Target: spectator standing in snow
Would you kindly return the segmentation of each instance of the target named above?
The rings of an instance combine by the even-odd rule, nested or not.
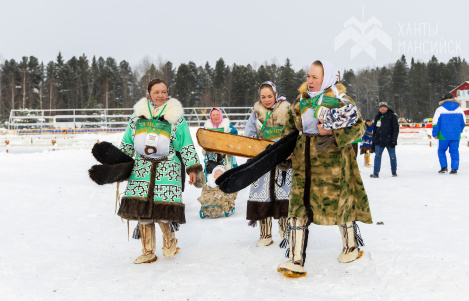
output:
[[[433,128],[432,135],[434,138],[439,140],[438,152],[438,156],[441,168],[440,173],[446,173],[448,164],[447,165],[446,151],[449,149],[451,160],[451,170],[450,174],[456,174],[459,167],[459,144],[462,132],[465,126],[465,116],[463,111],[461,108],[461,102],[453,97],[452,93],[446,93],[439,103],[439,106],[435,112],[433,119]]]
[[[382,154],[386,148],[390,157],[392,176],[397,177],[397,160],[395,151],[395,147],[397,144],[397,140],[399,132],[399,127],[397,117],[394,113],[388,106],[386,102],[379,102],[379,110],[374,120],[373,130],[372,147],[375,153],[374,168],[374,172],[369,176],[372,178],[379,178],[379,174],[381,165]]]

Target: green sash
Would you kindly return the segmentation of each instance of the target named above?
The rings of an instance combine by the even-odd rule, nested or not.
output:
[[[171,128],[171,123],[155,120],[151,120],[139,119],[136,124],[136,128],[135,135],[137,135],[143,133],[153,133],[160,136],[160,135],[165,136],[169,139],[170,138]]]
[[[301,114],[305,113],[307,109],[312,108],[310,109],[316,110],[317,106],[318,106],[317,102],[319,98],[320,97],[315,97],[314,99],[310,98],[306,99],[301,99],[300,104],[300,108]],[[339,99],[334,97],[327,96],[323,96],[322,102],[318,105],[323,106],[330,108],[338,108],[339,106]]]
[[[210,128],[209,130],[220,132],[224,132],[224,128]]]
[[[271,141],[282,138],[282,131],[283,127],[281,126],[277,126],[279,127],[268,127],[264,128],[263,133],[263,139]]]

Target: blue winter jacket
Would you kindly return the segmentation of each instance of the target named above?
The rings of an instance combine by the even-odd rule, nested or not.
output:
[[[464,112],[461,108],[459,102],[454,99],[448,99],[441,102],[440,101],[440,105],[435,112],[433,119],[433,126],[432,137],[438,137],[439,140],[459,140],[464,129],[465,125],[465,117]]]
[[[366,126],[366,129],[364,134],[362,138],[362,143],[360,146],[360,148],[367,147],[365,146],[370,146],[371,148],[372,143],[373,129],[373,125],[369,125],[371,126]]]

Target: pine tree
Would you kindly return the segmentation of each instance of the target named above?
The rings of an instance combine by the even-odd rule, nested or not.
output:
[[[431,111],[434,112],[438,106],[438,101],[440,100],[442,92],[441,84],[442,80],[441,75],[441,68],[439,63],[436,57],[434,55],[427,64],[427,71],[429,83],[429,106]]]
[[[254,71],[250,65],[245,66],[239,65],[234,64],[231,70],[232,85],[231,89],[232,101],[231,106],[251,106],[255,98],[256,92],[254,83],[255,75]]]
[[[132,72],[131,68],[128,62],[124,60],[119,63],[119,74],[121,82],[121,89],[122,89],[120,93],[122,96],[122,106],[126,108],[132,107],[133,103],[134,93],[133,88],[134,76]]]
[[[21,95],[20,82],[21,84],[21,69],[18,63],[13,59],[5,61],[1,69],[1,75],[3,94],[3,99],[5,106],[8,110],[19,109],[18,100]]]
[[[379,69],[377,77],[378,91],[378,98],[379,102],[385,102],[393,108],[395,108],[395,103],[394,92],[392,84],[392,69],[385,67]],[[376,113],[377,109],[378,108],[374,108],[371,112]],[[374,113],[372,117],[374,119]]]
[[[279,93],[287,98],[287,100],[291,101],[295,99],[298,93],[297,90],[298,86],[295,79],[295,72],[291,66],[290,60],[287,58],[284,66],[281,67],[279,71],[278,83],[277,85]]]
[[[215,68],[213,74],[213,79],[212,79],[214,91],[213,95],[215,103],[222,103],[226,104],[227,102],[226,97],[227,99],[227,92],[226,94],[227,86],[227,74],[228,76],[227,68],[222,58],[220,58],[216,63]]]
[[[426,118],[431,114],[429,108],[428,104],[429,94],[429,87],[428,83],[427,68],[425,63],[419,62],[415,62],[413,58],[411,64],[409,74],[410,96],[410,105],[412,113],[410,117],[411,121],[418,122]]]
[[[408,97],[409,88],[408,79],[408,68],[405,57],[406,56],[402,55],[401,59],[397,61],[394,67],[392,78],[392,84],[394,92],[394,96],[396,97],[395,108],[394,106],[395,111],[400,117],[404,117],[407,114],[411,114],[410,109],[407,105],[409,100]]]
[[[189,65],[183,63],[179,67],[176,74],[175,93],[175,97],[185,106],[190,106],[193,95],[196,93],[196,76],[189,66]]]
[[[272,80],[270,79],[270,75],[267,71],[267,70],[264,65],[262,65],[258,68],[256,76],[256,80],[258,84],[259,85],[264,82],[267,81]]]
[[[57,105],[57,99],[58,95],[57,90],[57,78],[58,74],[57,69],[55,62],[52,61],[47,64],[46,69],[45,92],[45,100],[48,104],[47,108],[50,109],[55,109]]]
[[[84,108],[89,96],[90,92],[89,93],[91,83],[90,82],[90,70],[89,63],[87,58],[84,54],[78,58],[77,79],[76,91],[77,95],[77,100],[78,108]]]

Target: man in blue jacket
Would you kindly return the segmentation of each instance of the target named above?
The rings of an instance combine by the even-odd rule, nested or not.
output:
[[[459,166],[459,144],[462,132],[465,126],[465,116],[463,111],[461,108],[461,102],[453,97],[452,93],[446,93],[439,103],[440,107],[436,109],[433,119],[433,128],[432,135],[435,139],[439,139],[438,155],[441,168],[440,173],[444,173],[448,172],[447,165],[446,151],[449,147],[449,151],[451,159],[451,170],[450,174],[456,174]]]

